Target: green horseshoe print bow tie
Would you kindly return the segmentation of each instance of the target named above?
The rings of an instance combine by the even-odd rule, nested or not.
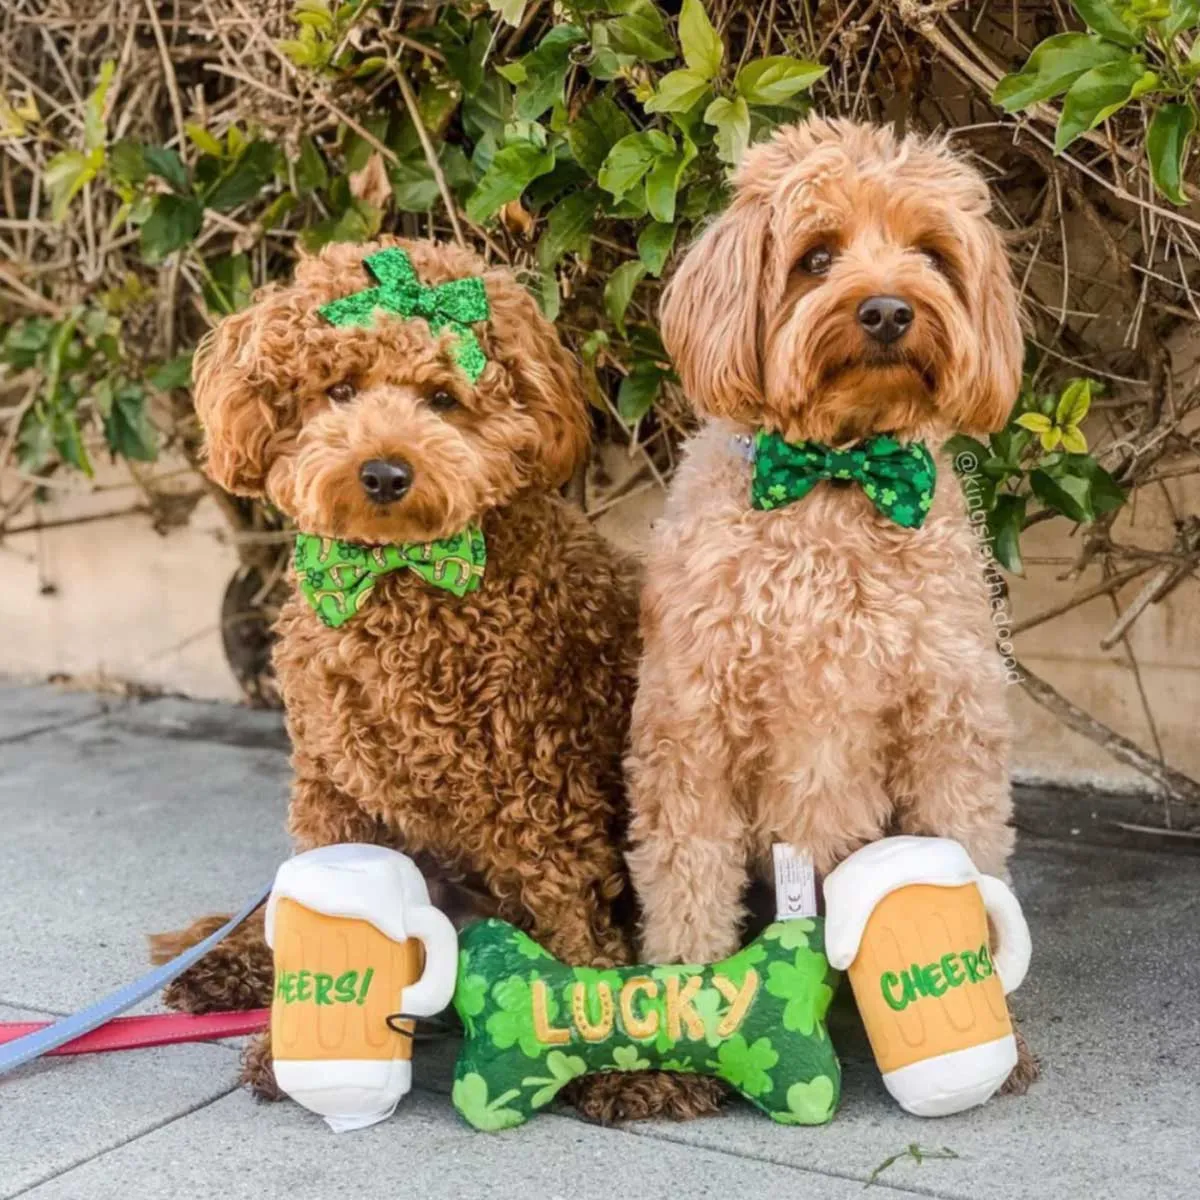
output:
[[[486,545],[482,531],[473,524],[457,535],[427,543],[373,546],[302,533],[297,535],[294,560],[299,589],[326,627],[338,628],[357,614],[373,590],[378,577],[399,570],[411,570],[429,584],[460,597],[480,587],[486,561]]]
[[[814,441],[787,443],[779,434],[760,430],[756,436],[751,493],[752,506],[759,510],[772,510],[802,499],[822,480],[850,480],[857,483],[879,512],[904,528],[920,528],[932,504],[936,470],[932,455],[923,443],[903,444],[889,435],[879,435],[846,450],[838,450]]]
[[[373,320],[375,311],[381,309],[408,319],[424,318],[435,335],[447,327],[456,334],[455,360],[474,384],[486,366],[487,359],[477,338],[468,324],[490,319],[490,306],[482,277],[472,276],[432,286],[421,284],[408,253],[396,246],[368,255],[363,261],[370,274],[378,281],[378,285],[319,306],[319,313],[335,326],[369,326]]]

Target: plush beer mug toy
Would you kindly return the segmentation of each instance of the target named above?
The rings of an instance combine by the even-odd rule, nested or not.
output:
[[[1028,929],[1016,897],[1001,880],[980,874],[961,845],[941,838],[894,837],[866,846],[845,860],[825,879],[826,951],[832,967],[848,971],[855,997],[887,1089],[906,1111],[922,1116],[948,1115],[984,1103],[1002,1084],[1017,1061],[1017,1049],[1005,996],[1023,981],[1032,951]],[[999,938],[994,954],[989,941],[989,916]]]
[[[435,1015],[450,1004],[457,972],[457,935],[449,919],[432,905],[420,869],[404,854],[373,845],[343,844],[302,853],[280,866],[266,910],[266,939],[274,952],[275,988],[271,1014],[272,1055],[278,1085],[302,1105],[321,1115],[336,1132],[365,1127],[388,1117],[411,1086],[412,1017]]]

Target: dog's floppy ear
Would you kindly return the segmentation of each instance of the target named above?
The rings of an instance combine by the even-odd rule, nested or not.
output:
[[[1006,424],[1020,389],[1024,350],[1020,309],[1007,255],[1001,236],[986,218],[980,218],[973,248],[977,261],[972,272],[974,294],[971,299],[976,334],[974,371],[969,371],[957,400],[948,406],[947,414],[956,429],[973,434],[984,434],[1001,430]]]
[[[664,293],[660,313],[664,343],[680,375],[689,400],[700,411],[712,416],[734,416],[740,411],[759,408],[762,398],[761,296],[765,261],[769,252],[769,206],[756,197],[738,196],[730,207],[689,250]]]
[[[196,412],[205,430],[206,472],[213,481],[232,494],[262,496],[272,457],[272,447],[282,419],[270,371],[263,368],[270,351],[263,341],[271,322],[285,315],[274,310],[288,306],[283,293],[266,289],[248,309],[226,317],[200,342],[193,364],[193,390]],[[290,338],[297,334],[289,320],[283,328],[291,329]]]
[[[484,275],[491,311],[488,326],[489,357],[494,357],[505,367],[515,382],[517,399],[533,417],[538,427],[538,442],[532,449],[536,462],[536,483],[550,490],[566,484],[589,451],[591,430],[588,408],[577,363],[561,342],[553,325],[544,318],[533,298],[507,270],[493,269]]]

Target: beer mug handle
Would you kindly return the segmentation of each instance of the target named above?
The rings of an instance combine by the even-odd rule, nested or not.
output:
[[[1031,940],[1027,924],[1019,903],[1007,885],[998,878],[980,875],[977,882],[986,909],[997,930],[998,943],[993,955],[994,966],[1006,995],[1015,990],[1025,978],[1031,955]]]
[[[434,1016],[450,1004],[455,989],[458,961],[457,933],[451,921],[439,910],[431,906],[419,906],[406,913],[405,924],[410,935],[420,940],[424,947],[424,969],[420,979],[402,990],[400,1005],[404,1014],[414,1016]]]

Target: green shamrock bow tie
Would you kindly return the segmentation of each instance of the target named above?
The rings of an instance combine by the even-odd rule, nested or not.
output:
[[[789,444],[777,433],[758,431],[750,497],[755,510],[773,510],[804,498],[821,480],[851,480],[858,483],[879,512],[904,528],[920,528],[932,504],[936,470],[933,458],[924,443],[903,444],[888,435],[879,435],[845,451],[811,441]]]
[[[482,277],[468,277],[428,287],[420,282],[409,256],[403,249],[392,247],[366,257],[363,263],[379,284],[323,305],[317,311],[335,326],[370,325],[378,308],[408,319],[424,318],[434,334],[448,327],[457,335],[455,359],[474,384],[486,366],[487,359],[477,338],[468,324],[490,319],[490,306]]]
[[[473,524],[457,535],[427,543],[373,546],[302,533],[297,535],[294,560],[299,589],[324,624],[336,629],[357,614],[373,590],[377,578],[395,570],[409,569],[433,586],[460,596],[480,588],[486,560],[486,548],[483,532]]]

